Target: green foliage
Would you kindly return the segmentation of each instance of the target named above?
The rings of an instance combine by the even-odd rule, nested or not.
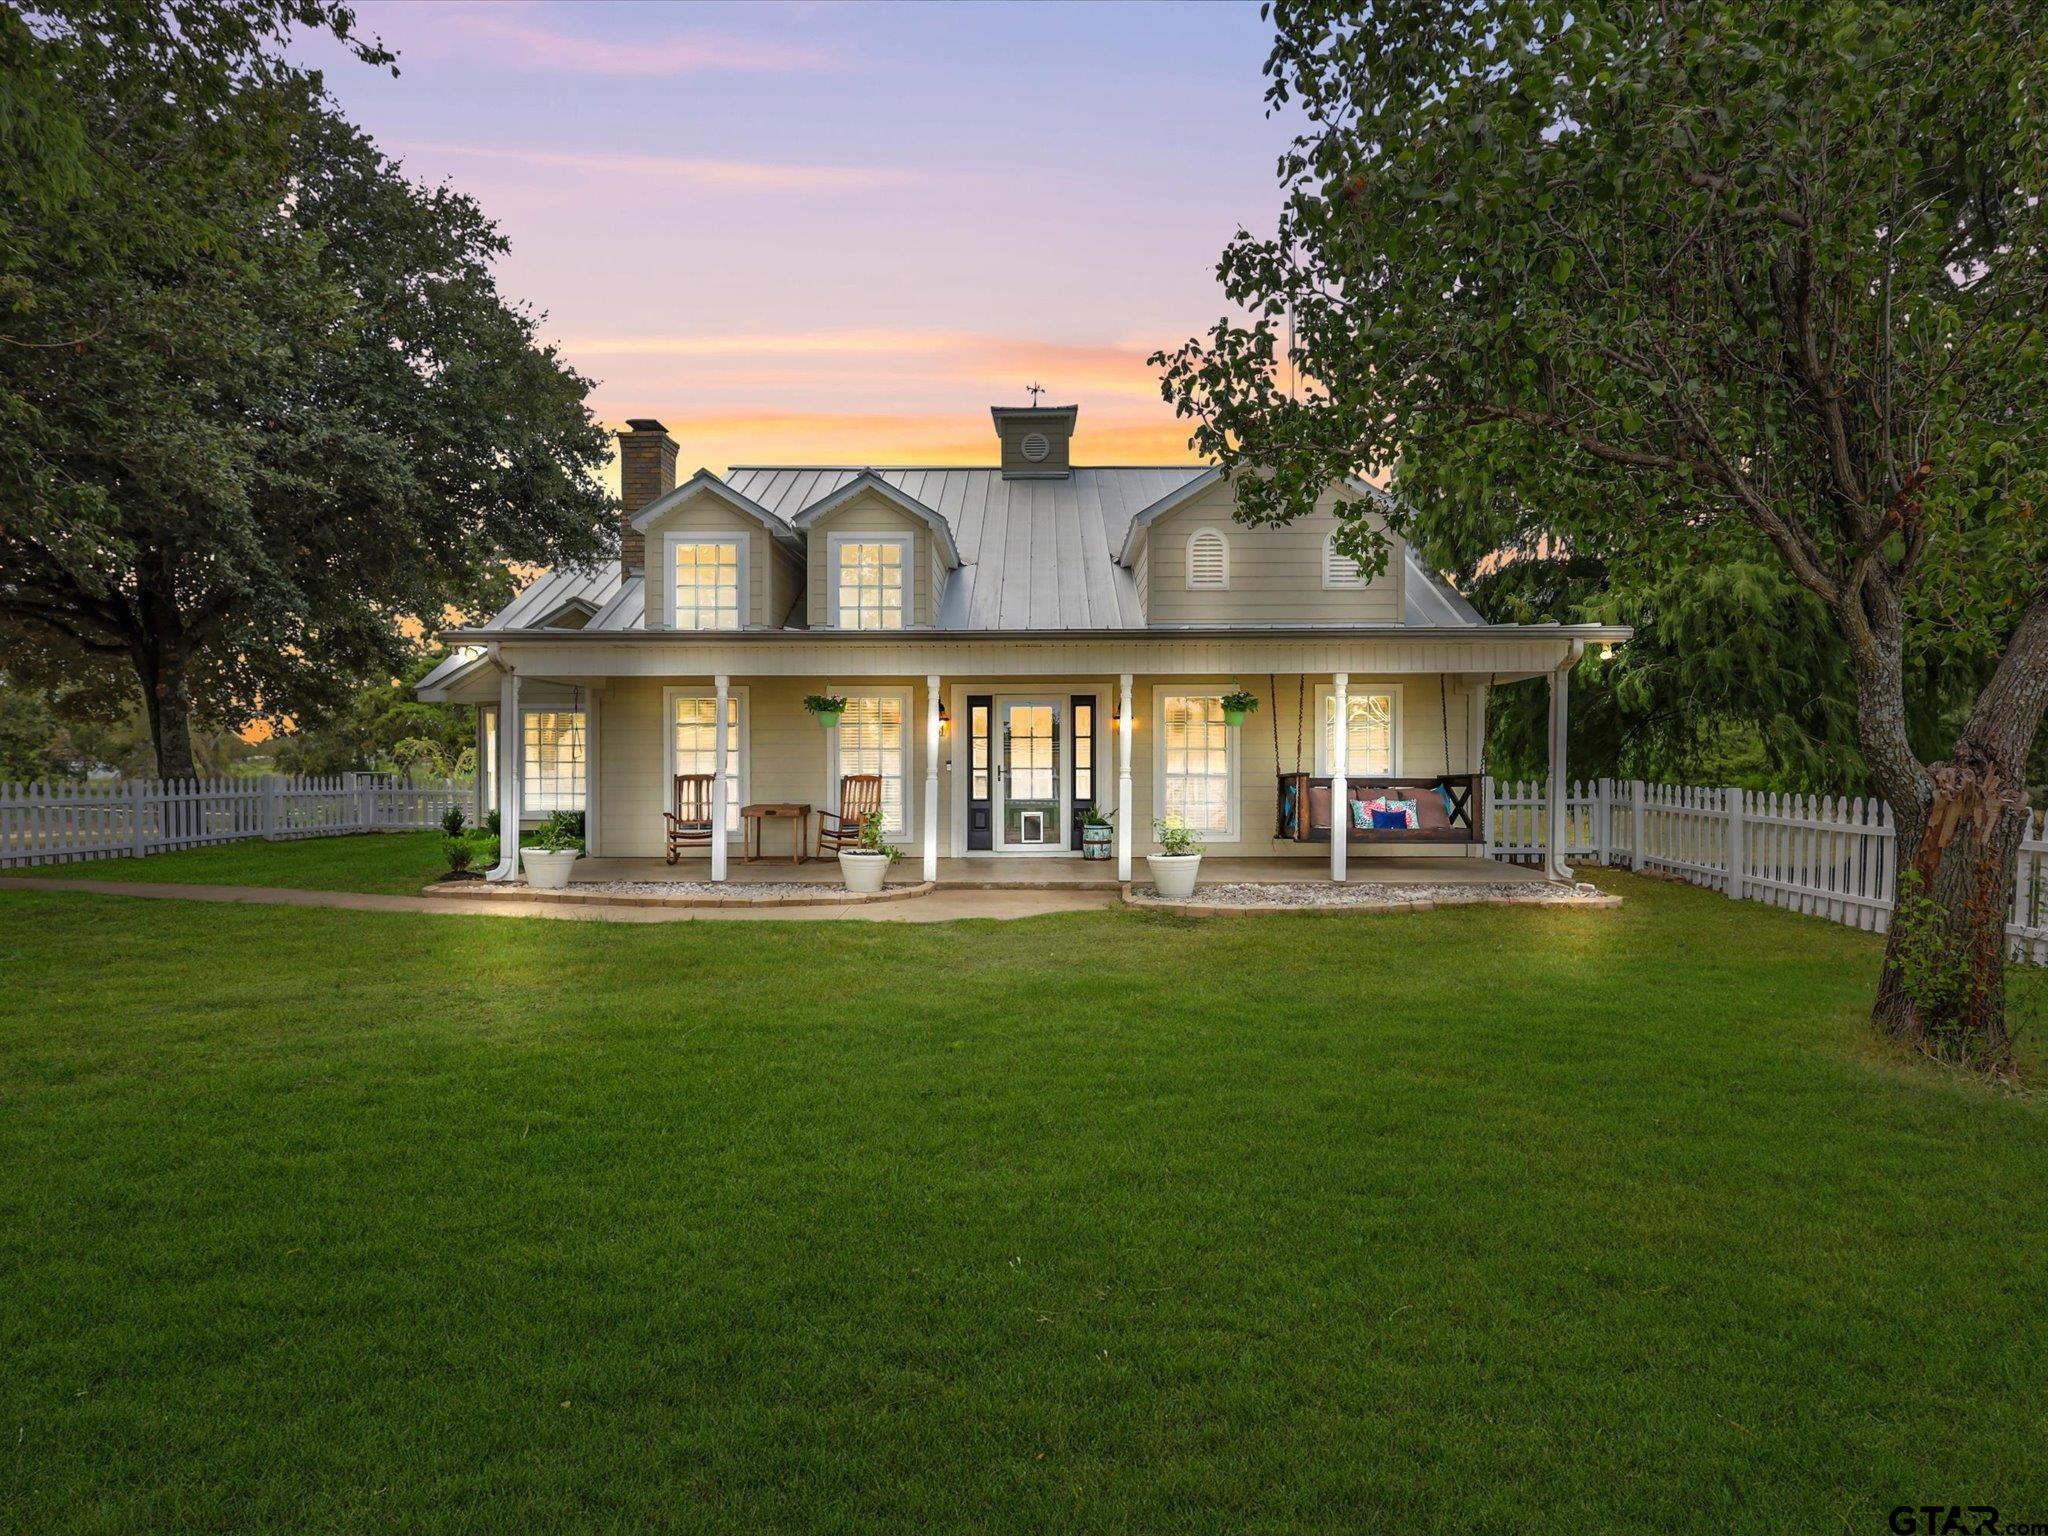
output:
[[[1115,812],[1114,808],[1106,809],[1096,806],[1082,808],[1079,819],[1081,825],[1092,827],[1113,827]]]
[[[0,11],[0,45],[9,67],[0,138],[20,150],[0,178],[0,405],[0,615],[49,627],[84,649],[133,668],[166,773],[188,768],[187,716],[194,703],[224,726],[325,717],[362,678],[390,678],[406,661],[405,623],[490,604],[511,588],[510,564],[588,558],[603,546],[607,500],[594,478],[610,446],[583,403],[589,384],[534,338],[534,314],[501,298],[492,271],[506,244],[474,203],[448,188],[415,186],[333,107],[316,77],[283,61],[283,36],[297,23],[353,40],[348,10],[310,0],[193,0],[175,5],[58,0],[34,29]]]
[[[813,694],[805,696],[802,702],[805,709],[815,715],[843,713],[847,705],[847,699],[843,696]]]
[[[862,819],[855,849],[860,853],[885,855],[892,865],[901,859],[903,850],[884,841],[884,825],[882,813],[878,811],[870,811]]]
[[[1494,0],[1448,9],[1434,0],[1279,0],[1270,100],[1303,111],[1310,125],[1281,164],[1285,205],[1275,237],[1238,236],[1219,266],[1226,295],[1250,314],[1157,361],[1200,449],[1238,471],[1239,517],[1258,524],[1299,516],[1331,482],[1391,470],[1403,501],[1388,521],[1460,578],[1488,619],[1625,620],[1642,633],[1611,665],[1588,670],[1578,718],[1587,770],[1654,772],[1700,760],[1731,721],[1753,733],[1771,776],[1850,788],[1873,770],[1854,712],[1853,665],[1880,669],[1896,643],[1912,751],[1943,756],[2028,612],[2048,597],[2048,520],[2037,515],[2048,471],[2048,391],[2042,390],[2048,120],[2042,33],[2034,6],[1787,0],[1660,7]],[[1510,704],[1496,742],[1510,763],[1532,757],[1532,718]],[[1384,559],[1361,497],[1344,509],[1359,551]]]
[[[445,839],[443,847],[448,868],[453,873],[462,873],[468,870],[475,855],[474,845],[458,835],[450,835]]]
[[[1966,949],[1952,929],[1942,908],[1927,895],[1919,871],[1908,868],[1898,874],[1889,959],[1897,970],[1904,991],[1927,1028],[1926,1045],[1932,1053],[1949,1059],[1964,1060],[1971,1041],[1952,1025],[1965,1015],[1977,980],[1967,960]]]
[[[1220,706],[1223,710],[1249,713],[1257,710],[1260,706],[1260,701],[1257,695],[1249,691],[1239,689],[1222,696],[1220,700]]]
[[[1155,837],[1162,855],[1175,857],[1202,854],[1205,850],[1205,842],[1181,819],[1175,817],[1158,820],[1155,824]]]
[[[427,647],[405,658],[397,676],[362,684],[315,723],[291,729],[277,737],[275,754],[281,772],[319,774],[393,767],[433,778],[466,778],[475,772],[474,717],[468,706],[423,703],[414,693],[414,684],[445,659],[445,651]]]
[[[583,844],[583,818],[581,813],[555,812],[538,828],[523,835],[521,842],[521,848],[545,852],[581,851]]]
[[[458,838],[464,835],[467,824],[466,813],[458,806],[451,806],[442,817],[441,824],[444,834],[451,838]]]

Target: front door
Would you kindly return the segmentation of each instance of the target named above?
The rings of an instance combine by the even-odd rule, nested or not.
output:
[[[999,756],[994,813],[996,850],[1010,852],[1057,852],[1067,849],[1067,809],[1061,747],[1063,706],[1054,700],[1001,699],[997,707],[997,737]]]

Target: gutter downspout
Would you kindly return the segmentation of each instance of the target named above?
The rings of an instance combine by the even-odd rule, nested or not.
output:
[[[498,725],[499,760],[494,770],[496,808],[499,814],[500,857],[497,865],[486,873],[487,882],[500,883],[514,878],[518,874],[520,833],[519,816],[521,752],[523,740],[523,723],[520,713],[520,680],[515,670],[503,659],[499,645],[494,642],[487,647],[487,655],[501,670]]]
[[[1550,673],[1547,818],[1545,869],[1551,880],[1570,881],[1574,872],[1564,861],[1567,820],[1567,801],[1569,676],[1584,654],[1586,641],[1574,638],[1561,662]]]

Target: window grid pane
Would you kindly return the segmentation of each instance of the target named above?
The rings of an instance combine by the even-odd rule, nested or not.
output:
[[[885,834],[902,835],[906,832],[905,811],[906,764],[903,699],[895,696],[850,696],[836,733],[839,775],[874,774],[882,776],[882,811]]]
[[[714,696],[679,697],[675,700],[674,739],[674,771],[677,775],[716,773],[716,702]],[[727,825],[728,832],[739,830],[742,793],[740,767],[744,754],[740,734],[739,699],[728,695]]]
[[[1163,818],[1179,822],[1199,832],[1222,835],[1230,828],[1231,793],[1228,726],[1224,720],[1220,697],[1203,697],[1169,697],[1165,700],[1163,741],[1164,773]]]
[[[1394,774],[1392,738],[1392,695],[1379,693],[1347,694],[1346,774],[1367,777]],[[1323,713],[1325,752],[1330,753],[1330,744],[1334,742],[1335,696],[1331,694],[1325,698]],[[1334,769],[1332,757],[1329,766]]]
[[[897,540],[866,542],[848,542],[838,545],[838,626],[851,629],[901,629],[904,625],[905,567],[906,544]]]
[[[677,544],[675,556],[675,624],[678,629],[738,629],[740,625],[739,546],[735,541],[704,541]]]
[[[522,814],[541,817],[558,811],[582,811],[585,791],[584,714],[579,711],[524,711],[522,793]]]

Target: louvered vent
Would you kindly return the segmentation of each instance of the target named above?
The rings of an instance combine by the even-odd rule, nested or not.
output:
[[[1366,584],[1355,560],[1339,551],[1334,532],[1325,539],[1323,584],[1326,589],[1360,588]]]
[[[1220,590],[1228,587],[1228,547],[1223,534],[1215,529],[1202,529],[1191,535],[1188,546],[1188,586],[1190,590]]]

